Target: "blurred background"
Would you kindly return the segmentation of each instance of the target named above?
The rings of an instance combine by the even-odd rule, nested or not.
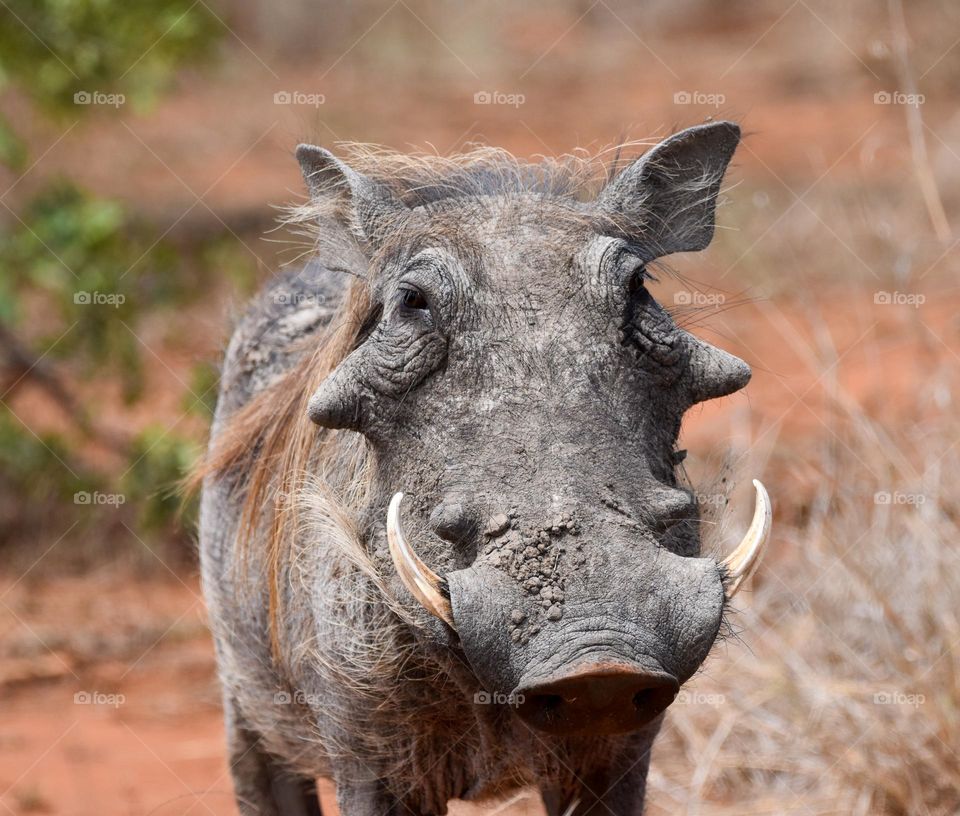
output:
[[[176,485],[203,448],[230,319],[254,289],[305,248],[277,225],[278,206],[303,200],[293,149],[303,139],[334,148],[341,139],[449,154],[479,141],[529,156],[600,149],[623,138],[653,139],[714,116],[739,120],[746,134],[730,174],[717,237],[705,254],[673,257],[655,293],[684,325],[750,361],[755,375],[747,391],[691,411],[682,438],[714,551],[723,552],[749,522],[751,476],[763,478],[775,500],[775,534],[767,560],[732,614],[733,630],[669,711],[650,775],[650,814],[954,814],[960,811],[960,573],[958,569],[960,257],[960,7],[948,0],[827,2],[823,0],[571,0],[507,3],[178,0],[0,0],[0,706],[0,812],[15,814],[233,814],[213,660],[197,578],[193,505],[182,506]],[[540,814],[533,794],[457,813]]]

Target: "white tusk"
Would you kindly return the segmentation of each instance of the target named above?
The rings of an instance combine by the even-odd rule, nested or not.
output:
[[[727,578],[726,593],[728,599],[733,598],[745,580],[751,576],[759,564],[770,533],[772,522],[772,511],[769,496],[763,484],[754,478],[753,483],[756,490],[756,502],[754,514],[749,528],[739,545],[722,563]]]
[[[451,604],[443,587],[444,581],[424,563],[410,546],[403,531],[399,513],[403,495],[401,491],[392,497],[388,510],[387,521],[387,536],[390,553],[397,572],[403,583],[417,601],[425,607],[427,611],[447,623],[450,627],[455,629]]]

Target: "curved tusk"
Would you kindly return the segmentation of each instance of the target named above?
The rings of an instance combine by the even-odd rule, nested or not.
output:
[[[402,528],[399,511],[403,496],[403,492],[398,492],[392,497],[387,514],[387,534],[389,549],[395,568],[404,585],[418,602],[429,612],[455,629],[449,595],[445,581],[427,566],[410,546]]]
[[[759,564],[770,533],[772,522],[772,511],[769,496],[763,484],[754,478],[753,483],[756,490],[756,502],[754,514],[749,528],[739,545],[721,564],[727,577],[726,594],[728,599],[732,599],[739,590],[744,581],[751,576]]]

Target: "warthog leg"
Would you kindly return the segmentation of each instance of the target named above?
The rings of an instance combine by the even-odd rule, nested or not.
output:
[[[228,754],[238,808],[241,816],[322,816],[315,781],[291,773],[260,747],[260,741],[257,735],[244,727],[233,706],[228,703],[227,724]]]

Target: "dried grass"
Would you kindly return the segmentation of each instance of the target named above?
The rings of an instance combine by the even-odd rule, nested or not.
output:
[[[960,645],[960,582],[955,475],[960,469],[960,425],[943,382],[931,382],[903,412],[929,418],[894,429],[882,426],[835,383],[829,387],[831,426],[819,445],[806,442],[794,449],[781,439],[769,468],[780,474],[775,540],[752,593],[740,599],[734,622],[743,640],[722,645],[672,708],[654,755],[649,809],[652,814],[957,814],[960,810],[960,680],[956,650]],[[931,418],[930,404],[940,405]]]

